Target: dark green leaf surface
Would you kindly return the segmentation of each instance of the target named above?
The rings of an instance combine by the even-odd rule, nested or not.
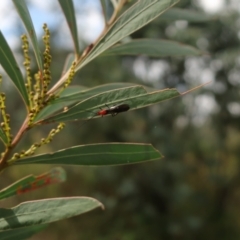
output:
[[[1,127],[0,128],[0,137],[2,141],[5,145],[8,143],[6,134],[5,133]]]
[[[122,14],[113,25],[106,34],[93,48],[83,61],[75,69],[79,69],[88,63],[106,50],[125,37],[129,35],[147,24],[178,2],[179,0],[143,0],[139,1]]]
[[[124,88],[132,86],[140,86],[135,84],[129,83],[124,83],[118,82],[120,83],[116,83],[100,85],[96,87],[89,89],[83,90],[73,93],[73,92],[69,94],[63,94],[65,95],[53,101],[53,104],[61,102],[72,101],[82,101],[95,95],[111,90]]]
[[[24,227],[17,229],[9,230],[5,231],[1,231],[0,234],[0,239],[3,240],[24,240],[28,239],[33,235],[45,229],[48,225],[37,225],[35,226],[28,227]]]
[[[13,0],[13,2],[19,14],[20,18],[21,18],[28,33],[32,43],[34,52],[39,69],[42,70],[43,68],[41,54],[38,44],[38,40],[37,39],[36,34],[31,17],[29,12],[27,8],[26,1],[24,0]]]
[[[79,45],[78,36],[76,20],[75,16],[74,7],[72,0],[58,0],[64,14],[68,24],[73,40],[74,41],[75,51],[78,57],[79,53]]]
[[[119,44],[111,48],[104,53],[104,55],[139,55],[143,54],[148,56],[157,57],[163,57],[170,56],[174,57],[179,56],[200,55],[201,51],[193,47],[177,42],[165,40],[147,39],[141,39],[137,40],[133,40],[129,42],[123,44]]]
[[[0,191],[0,199],[2,199],[15,195],[17,195],[35,190],[39,188],[47,186],[53,184],[62,182],[66,180],[66,173],[64,169],[60,167],[57,167],[52,169],[48,172],[38,176],[35,176],[31,175],[19,180],[11,185],[5,188]]]
[[[44,224],[79,215],[92,210],[98,207],[103,207],[101,203],[93,198],[81,197],[68,197],[64,198],[46,199],[43,200],[33,201],[22,203],[14,208],[8,209],[0,208],[0,231],[12,229],[18,229],[24,227],[37,225]]]
[[[71,96],[75,94],[78,94],[79,92],[88,91],[89,88],[85,86],[79,85],[71,85],[73,86],[69,86],[63,90],[60,94],[59,98],[58,98],[54,100],[52,101],[54,102],[58,102],[58,100],[59,99],[66,98],[64,97],[69,98],[67,97]],[[71,101],[72,101],[72,99],[68,100]],[[63,102],[61,101],[59,101],[59,102]]]
[[[71,104],[72,104],[76,101],[71,101],[69,100],[68,102],[60,101],[54,102],[56,101],[54,101],[47,106],[42,110],[39,113],[36,117],[35,120],[35,122],[50,116],[54,113],[59,111],[59,110],[63,109]],[[70,86],[64,90],[60,95],[60,99],[66,97],[70,96],[73,94],[77,94],[75,93],[80,92],[85,90],[88,88],[81,86]]]
[[[17,195],[18,189],[23,186],[29,183],[34,181],[35,179],[36,178],[32,175],[26,177],[25,178],[21,179],[20,180],[5,188],[0,191],[0,199],[2,199],[15,195]]]
[[[141,86],[135,86],[133,87],[123,88],[115,90],[111,90],[94,96],[86,100],[76,104],[53,116],[43,121],[46,122],[67,121],[71,121],[82,118],[87,117],[93,117],[94,113],[103,107],[104,108],[106,108],[106,104],[113,104],[125,101],[132,96],[137,96],[146,93],[146,90]]]
[[[171,8],[170,10],[161,15],[160,20],[164,19],[165,20],[175,21],[178,20],[185,20],[191,22],[203,22],[208,21],[213,19],[212,17],[207,15],[203,13],[198,12],[191,10],[176,8]]]
[[[166,89],[148,93],[144,88],[138,86],[136,87],[132,87],[115,90],[110,91],[102,93],[103,94],[96,95],[80,103],[75,105],[64,112],[55,115],[47,119],[46,118],[46,122],[53,122],[70,121],[90,118],[97,117],[96,113],[102,108],[106,108],[106,104],[109,106],[115,106],[123,103],[128,104],[131,110],[144,107],[161,102],[174,97],[180,96],[179,92],[175,89]]]
[[[44,119],[48,118],[61,110],[62,111],[67,107],[70,105],[75,103],[75,101],[71,101],[67,102],[58,102],[58,103],[46,106],[43,110],[41,110],[34,120],[34,122],[37,122],[43,119]]]
[[[112,84],[107,84],[98,86],[94,88],[88,89],[87,88],[83,90],[82,87],[74,86],[76,87],[70,87],[68,88],[61,94],[60,98],[55,99],[57,100],[52,101],[51,105],[48,106],[43,109],[36,117],[34,122],[38,122],[38,121],[46,118],[49,117],[55,113],[77,102],[82,101],[93,96],[103,92],[115,89],[132,86],[135,84],[125,83],[114,83]]]
[[[106,165],[117,165],[138,163],[147,161],[156,160],[162,158],[162,156],[152,145],[148,144],[119,143],[107,143],[103,144],[98,144],[86,145],[78,146],[55,152],[56,153],[45,154],[34,156],[29,157],[19,160],[14,163],[15,165],[24,164],[56,164],[79,165],[97,166]]]
[[[19,91],[26,104],[28,105],[28,97],[23,76],[18,65],[10,48],[3,35],[1,31],[0,32],[0,63],[6,72],[13,82],[16,87]]]

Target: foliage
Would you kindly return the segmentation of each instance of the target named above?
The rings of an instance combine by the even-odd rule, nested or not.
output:
[[[35,155],[37,149],[54,141],[55,135],[63,130],[67,121],[80,120],[84,121],[106,115],[114,116],[123,111],[121,107],[124,102],[132,110],[144,107],[186,94],[180,93],[175,89],[167,89],[159,90],[132,83],[112,83],[91,88],[81,86],[75,87],[70,86],[76,72],[82,73],[87,65],[99,56],[120,55],[137,55],[142,54],[155,57],[201,55],[201,51],[193,47],[173,41],[146,39],[131,39],[129,36],[153,20],[176,4],[179,0],[172,0],[138,1],[132,4],[125,0],[113,1],[101,1],[105,19],[105,28],[97,40],[84,49],[80,49],[73,2],[58,0],[69,26],[74,46],[74,54],[67,58],[63,73],[59,80],[53,84],[52,79],[51,65],[52,59],[50,43],[50,33],[47,24],[43,25],[44,32],[43,41],[45,49],[42,54],[40,50],[31,18],[25,1],[13,0],[20,17],[27,30],[37,64],[36,74],[31,68],[32,62],[29,52],[29,41],[26,35],[22,35],[22,44],[26,74],[24,78],[11,50],[2,33],[0,31],[0,63],[19,92],[27,111],[26,117],[17,133],[13,137],[11,133],[12,125],[10,116],[7,112],[5,101],[8,97],[2,92],[0,96],[1,112],[3,120],[0,130],[0,137],[5,148],[1,156],[0,171],[15,165],[44,163],[53,164],[78,165],[89,165],[87,166],[130,164],[163,158],[161,154],[149,144],[129,143],[110,143],[75,146],[52,153],[46,153],[39,155]],[[16,207],[9,209],[2,208],[0,212],[1,221],[0,228],[5,239],[10,239],[18,233],[28,236],[43,229],[37,227],[38,223],[44,224],[78,215],[98,207],[102,207],[101,203],[94,199],[86,197],[66,197],[27,202],[22,203]],[[58,175],[52,174],[53,170],[49,172],[36,177],[32,175],[18,181],[0,191],[0,198],[4,199],[10,196],[29,192],[53,183],[58,183],[65,180],[65,170],[58,170]],[[30,145],[29,149],[13,152],[26,132],[35,128],[58,122],[57,127],[50,130],[47,136]],[[190,11],[184,11],[184,16],[199,21],[203,21],[204,15],[196,15],[196,19]],[[179,15],[175,17],[170,14],[172,20],[178,19]],[[25,232],[19,232],[24,226]],[[113,10],[109,15],[109,9]],[[178,13],[182,10],[176,9]],[[128,36],[128,42],[125,41]]]

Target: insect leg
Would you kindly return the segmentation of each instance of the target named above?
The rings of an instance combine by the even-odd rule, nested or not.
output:
[[[111,117],[113,117],[119,114],[115,112],[115,113],[110,114],[113,116]]]

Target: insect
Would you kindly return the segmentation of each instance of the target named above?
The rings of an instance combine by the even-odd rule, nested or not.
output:
[[[127,111],[131,108],[130,107],[128,104],[122,104],[110,107],[106,104],[105,105],[109,108],[107,109],[102,109],[95,114],[98,115],[99,115],[103,117],[104,115],[108,115],[112,114],[110,115],[115,116],[119,113]]]
[[[104,105],[108,108],[106,109],[104,109],[100,108],[100,110],[94,114],[94,115],[85,122],[82,125],[87,123],[88,121],[89,120],[97,116],[101,116],[103,117],[105,115],[112,115],[113,117],[117,115],[119,113],[127,111],[131,108],[130,107],[128,104],[122,104],[110,107],[106,104]]]

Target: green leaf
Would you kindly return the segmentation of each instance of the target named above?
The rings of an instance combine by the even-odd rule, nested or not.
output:
[[[146,93],[146,90],[141,86],[135,86],[133,87],[123,88],[109,91],[95,95],[84,101],[78,103],[67,109],[65,109],[61,112],[54,115],[54,116],[50,117],[43,121],[49,123],[49,122],[64,121],[75,120],[81,118],[87,117],[91,117],[91,119],[94,115],[94,112],[99,111],[102,107],[106,108],[106,104],[113,104],[120,101],[120,102],[125,101],[130,97],[133,96],[137,96]]]
[[[73,1],[71,0],[58,0],[64,14],[68,24],[73,40],[75,48],[75,52],[78,57],[80,51],[79,50],[79,45],[78,36],[76,20],[75,15]]]
[[[77,86],[67,88],[60,97],[50,103],[50,105],[46,106],[36,117],[34,121],[35,122],[37,122],[48,117],[49,117],[55,113],[56,113],[77,102],[82,101],[95,95],[106,91],[125,87],[129,86],[133,86],[135,84],[127,83],[115,83],[111,84],[107,84],[98,86],[94,88],[88,89],[87,88],[83,90]]]
[[[170,56],[174,57],[179,56],[200,55],[201,51],[191,46],[182,44],[178,42],[166,40],[146,39],[139,39],[137,40],[133,40],[129,42],[123,44],[119,44],[111,48],[104,53],[104,55],[138,55],[143,54],[148,56],[157,57],[163,57]]]
[[[77,66],[76,65],[76,70],[80,69],[99,55],[119,41],[125,37],[136,31],[150,22],[179,1],[179,0],[143,0],[139,1],[122,14],[108,31],[99,41],[92,49],[83,61]]]
[[[3,231],[0,232],[0,239],[3,240],[24,240],[28,239],[33,235],[45,229],[48,225],[35,225],[37,226],[25,227],[11,230]]]
[[[72,64],[75,59],[75,57],[73,53],[69,53],[71,54],[68,54],[67,58],[66,58],[62,73],[62,76],[67,73],[67,72],[70,68]]]
[[[22,203],[14,208],[8,209],[0,208],[0,231],[12,229],[18,229],[24,227],[37,225],[44,224],[79,215],[92,210],[98,207],[103,207],[101,203],[93,198],[81,197],[65,197],[67,198],[43,199],[45,200],[31,201]]]
[[[28,102],[28,97],[23,76],[18,65],[10,48],[3,35],[1,31],[0,32],[0,63],[6,72],[13,82],[16,87],[19,91],[26,104],[28,105],[29,101]]]
[[[19,180],[11,185],[5,188],[0,191],[0,199],[3,199],[12,196],[17,195],[35,190],[42,187],[57,183],[60,183],[66,180],[66,173],[64,169],[59,167],[57,167],[52,169],[48,172],[38,176],[31,175]]]
[[[41,71],[43,68],[41,54],[38,44],[38,40],[37,39],[36,34],[31,17],[26,4],[25,0],[12,0],[19,14],[20,18],[21,18],[31,40],[34,52],[38,66],[38,67]]]
[[[213,19],[214,18],[203,13],[198,12],[191,10],[184,9],[178,8],[171,8],[170,10],[161,15],[160,19],[158,20],[168,20],[172,21],[181,20],[185,20],[191,22],[203,22],[208,21]]]
[[[55,115],[45,120],[47,123],[51,122],[55,122],[70,121],[89,118],[98,117],[96,113],[102,108],[106,108],[106,104],[109,106],[115,106],[123,103],[128,104],[131,110],[144,107],[161,102],[162,101],[175,97],[180,96],[180,93],[175,89],[166,89],[148,93],[144,88],[139,86],[135,87],[132,87],[114,90],[113,90],[96,95],[86,100],[75,105],[64,112]]]
[[[72,101],[81,101],[103,92],[111,90],[124,88],[132,86],[136,86],[136,84],[128,83],[124,83],[118,82],[120,83],[114,83],[101,85],[90,89],[83,90],[73,93],[71,93],[67,95],[66,94],[63,96],[53,101],[53,104],[61,102]]]
[[[65,102],[59,101],[56,102],[54,101],[47,106],[39,112],[39,113],[36,117],[34,121],[36,121],[35,122],[48,117],[55,113],[56,112],[60,111],[58,110],[63,110],[63,109],[71,104],[72,104],[76,101],[70,101],[69,99],[69,102]],[[60,95],[60,99],[68,96],[72,94],[76,94],[76,92],[80,92],[85,90],[87,88],[80,86],[70,86],[64,90]]]
[[[75,103],[75,101],[70,102],[70,101],[68,102],[58,102],[58,103],[46,106],[43,110],[42,109],[36,117],[35,116],[34,122],[38,122],[44,119],[49,118],[53,115],[60,111],[61,109],[61,112],[65,110],[64,109],[70,105]]]
[[[35,177],[32,175],[26,177],[22,179],[21,179],[13,184],[5,188],[0,191],[0,199],[3,199],[11,196],[19,194],[18,193],[18,189],[25,185],[30,183],[34,181],[35,181]]]
[[[14,163],[15,165],[26,164],[57,164],[80,165],[96,166],[107,165],[117,165],[138,163],[148,161],[156,160],[162,158],[162,155],[150,144],[119,143],[105,143],[103,144],[97,144],[77,146],[63,150],[48,154],[43,154],[29,157],[19,160]]]
[[[6,135],[2,128],[0,126],[0,138],[5,145],[8,143],[8,140]]]
[[[58,98],[54,100],[52,101],[55,102],[55,101],[58,102],[58,100],[59,99],[66,98],[64,97],[68,98],[68,97],[79,93],[80,92],[87,91],[89,88],[85,86],[79,85],[71,85],[73,86],[69,86],[63,90],[60,94],[59,98]],[[59,102],[63,102],[61,101],[59,101]],[[72,101],[71,99],[70,101]]]

